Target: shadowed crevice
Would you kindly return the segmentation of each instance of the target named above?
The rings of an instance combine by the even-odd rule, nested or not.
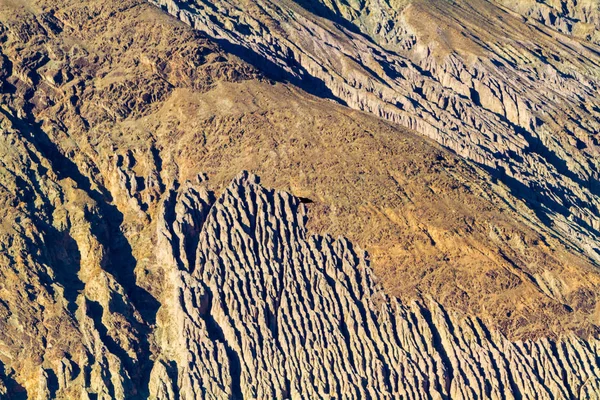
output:
[[[208,335],[211,341],[215,342],[219,342],[224,345],[229,363],[229,371],[231,379],[231,385],[232,395],[231,400],[242,400],[243,398],[241,387],[241,363],[240,358],[236,351],[229,345],[224,335],[223,331],[211,313],[207,313],[204,317],[206,324]],[[208,309],[212,309],[212,294],[209,294],[209,302]]]
[[[29,397],[27,392],[25,388],[16,381],[12,372],[5,370],[5,367],[0,360],[0,390],[4,385],[6,391],[4,394],[1,389],[0,391],[0,399],[9,400],[27,400]]]
[[[434,322],[430,311],[425,307],[419,307],[423,317],[427,323],[432,335],[432,344],[435,350],[442,360],[442,367],[447,374],[446,379],[446,386],[441,393],[444,400],[450,400],[447,394],[450,393],[451,382],[454,380],[454,371],[452,363],[445,349],[437,327]]]

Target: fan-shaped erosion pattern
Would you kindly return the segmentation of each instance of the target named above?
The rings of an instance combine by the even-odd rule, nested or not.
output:
[[[170,282],[171,301],[165,303],[159,313],[160,324],[164,327],[159,341],[163,354],[153,369],[151,398],[173,399],[177,390],[181,399],[226,398],[415,398],[592,398],[600,392],[597,340],[586,341],[570,336],[563,339],[511,342],[476,319],[450,314],[433,301],[404,305],[383,293],[369,266],[368,255],[345,239],[310,234],[306,228],[306,208],[301,200],[283,192],[263,188],[255,176],[242,172],[217,200],[204,188],[188,184],[166,198],[157,228],[160,249],[165,249],[163,263],[166,279]]]

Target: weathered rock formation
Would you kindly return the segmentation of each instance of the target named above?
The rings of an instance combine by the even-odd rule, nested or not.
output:
[[[309,234],[306,228],[306,209],[300,200],[286,193],[264,189],[254,176],[244,173],[237,177],[217,200],[205,189],[188,184],[167,194],[157,227],[158,243],[165,253],[161,260],[169,285],[170,297],[159,313],[163,329],[157,334],[162,351],[153,371],[151,399],[193,399],[216,398],[331,398],[354,399],[360,398],[463,399],[500,398],[512,399],[600,398],[599,343],[595,340],[587,342],[573,336],[552,340],[511,342],[476,319],[450,315],[434,301],[405,306],[382,291],[371,271],[367,254],[345,239]]]
[[[93,283],[87,277],[74,319],[68,326],[53,326],[47,333],[49,340],[42,354],[48,359],[54,358],[53,352],[63,348],[63,358],[32,375],[27,394],[40,398],[80,398],[117,399],[137,398],[168,399],[235,398],[539,398],[597,398],[600,388],[597,340],[586,341],[572,335],[554,339],[512,342],[477,319],[450,313],[431,299],[406,306],[385,294],[370,269],[368,255],[345,239],[310,234],[306,228],[306,208],[301,200],[286,193],[264,189],[255,177],[243,172],[216,198],[201,179],[166,190],[161,200],[156,223],[156,254],[164,285],[152,340],[152,361],[138,359],[145,353],[127,352],[127,343],[112,337],[118,334],[134,334],[130,339],[139,344],[143,334],[128,323],[127,296],[109,274],[98,269],[99,292],[113,298],[91,301]],[[19,398],[21,386],[5,375],[1,376],[3,389],[8,398]],[[152,367],[150,375],[136,376],[144,367]],[[122,319],[118,326],[106,326],[113,317]],[[48,309],[60,314],[61,307],[48,305]],[[49,324],[47,313],[36,323]],[[103,311],[100,304],[107,302],[112,311]],[[54,333],[69,334],[62,338],[50,339]],[[148,392],[133,383],[146,382]],[[9,361],[12,368],[21,368],[15,359]],[[10,316],[16,322],[28,313]],[[63,291],[65,280],[53,285]],[[34,340],[24,348],[34,352]],[[45,291],[38,291],[38,307]],[[69,344],[65,353],[64,340]]]
[[[373,41],[363,35],[386,15],[409,20],[418,3],[341,3],[269,2],[278,12],[255,8],[267,2],[234,2],[262,15],[245,28],[239,24],[254,13],[233,14],[217,3],[196,15],[191,2],[178,15],[198,19],[212,13],[210,38],[142,0],[37,0],[0,2],[0,399],[288,398],[463,398],[593,398],[598,392],[598,328],[600,317],[600,277],[593,255],[595,234],[569,213],[594,214],[593,134],[585,144],[565,145],[562,133],[530,153],[531,141],[567,113],[580,114],[581,133],[595,128],[593,41],[568,46],[587,46],[582,60],[571,58],[575,80],[561,75],[553,85],[564,84],[571,92],[553,90],[547,74],[529,84],[517,83],[483,52],[478,62],[503,86],[519,90],[529,104],[511,113],[505,95],[498,104],[478,85],[478,97],[441,72],[442,60],[455,60],[457,71],[474,71],[458,52],[443,58],[440,50],[418,60],[423,33],[410,24],[388,24]],[[336,103],[343,98],[350,105],[449,139],[445,144],[477,162],[470,162],[398,125]],[[271,55],[291,26],[302,30],[286,60]],[[471,22],[464,29],[489,44],[478,18],[461,16]],[[497,167],[488,160],[490,148],[507,175],[489,176]],[[570,58],[549,59],[548,75]],[[527,196],[535,182],[542,186],[537,203]],[[431,14],[438,17],[446,3],[432,2]],[[514,131],[521,117],[537,126]],[[544,39],[538,47],[550,53],[555,39]],[[397,105],[385,102],[410,89]],[[252,174],[238,174],[246,169],[262,177],[263,187]],[[572,201],[568,213],[552,213]],[[455,122],[454,137],[442,127]],[[226,10],[233,20],[218,25]],[[562,184],[565,196],[552,198]],[[568,228],[587,235],[563,234]],[[511,173],[525,186],[515,186]],[[532,60],[531,71],[542,71]]]

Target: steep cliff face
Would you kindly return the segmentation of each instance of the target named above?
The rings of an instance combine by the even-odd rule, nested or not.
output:
[[[486,111],[484,95],[476,103],[439,82],[416,62],[389,49],[416,49],[422,34],[399,23],[370,41],[361,33],[393,10],[396,19],[409,18],[409,3],[338,3],[280,2],[275,14],[258,2],[235,2],[254,11],[237,14],[217,3],[197,14],[189,2],[183,11],[170,9],[189,23],[210,14],[209,38],[142,0],[99,1],[0,1],[0,398],[166,399],[219,398],[457,398],[545,398],[592,397],[598,393],[598,331],[600,275],[580,239],[548,221],[566,221],[566,215],[544,213],[504,176],[490,177],[485,161],[470,162],[403,127],[336,103],[341,102],[391,118],[400,105],[379,107],[384,92],[395,96],[401,85],[371,78],[375,72],[417,85],[400,115],[421,133],[432,94],[443,91],[457,111],[455,135],[465,149],[484,148],[481,134],[499,131],[497,142],[516,152],[532,137],[510,130],[500,116]],[[525,154],[515,167],[549,172],[538,202],[575,175],[553,169],[544,159],[588,162],[593,146],[574,152]],[[576,105],[594,111],[592,71],[573,61],[589,92],[558,93],[554,103],[539,103],[539,109],[565,112],[564,96],[579,96],[591,102]],[[593,182],[564,187],[573,210],[588,210],[578,195],[595,199]],[[289,26],[305,27],[293,41],[303,53],[280,46]],[[348,55],[360,48],[360,58],[335,58],[342,47]],[[314,71],[330,72],[342,67],[329,81]],[[434,53],[421,62],[442,65]],[[287,54],[286,62],[270,53],[274,48]],[[368,53],[381,58],[364,68]],[[572,218],[568,225],[583,232],[580,221]],[[542,177],[522,174],[543,185]],[[511,162],[499,149],[497,159]],[[593,234],[584,242],[595,246]],[[594,121],[580,119],[583,128]],[[257,12],[261,19],[245,20]]]

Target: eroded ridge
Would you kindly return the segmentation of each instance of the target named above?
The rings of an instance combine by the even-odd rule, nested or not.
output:
[[[255,176],[242,172],[215,202],[207,189],[188,184],[166,196],[157,230],[163,266],[170,286],[159,314],[157,341],[161,349],[151,377],[151,397],[158,399],[245,398],[474,398],[597,398],[600,388],[597,339],[585,340],[572,336],[551,340],[509,342],[503,335],[490,330],[479,320],[449,314],[435,302],[428,300],[405,305],[383,293],[371,271],[367,254],[343,238],[312,235],[306,229],[306,209],[300,200],[286,193],[263,188]]]

